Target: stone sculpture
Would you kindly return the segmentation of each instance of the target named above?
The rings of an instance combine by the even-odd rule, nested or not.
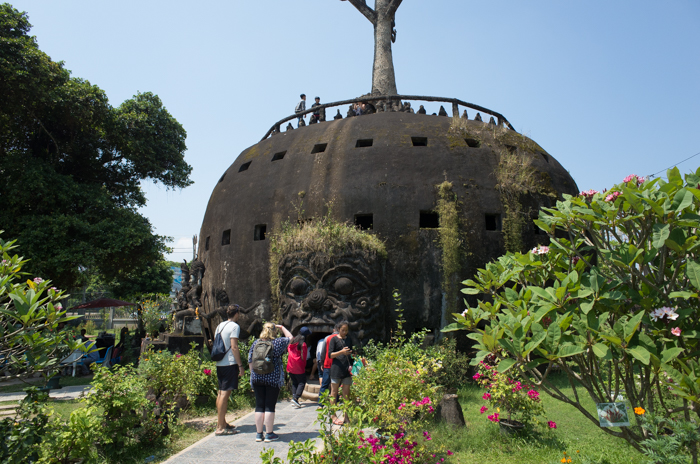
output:
[[[382,302],[382,269],[380,260],[375,253],[364,250],[356,250],[333,256],[317,252],[296,252],[283,257],[279,264],[280,314],[284,325],[295,333],[303,326],[309,327],[315,333],[331,333],[335,323],[347,319],[350,323],[351,336],[355,343],[360,342],[364,345],[371,339],[378,340],[386,340],[387,317]]]
[[[425,115],[426,113],[426,111],[423,105],[420,105],[419,110],[418,109],[417,114],[421,114]]]

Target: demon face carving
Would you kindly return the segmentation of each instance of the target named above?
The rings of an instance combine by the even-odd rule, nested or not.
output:
[[[376,254],[362,250],[358,250],[341,255],[331,256],[316,252],[298,252],[287,255],[280,260],[279,267],[280,308],[283,322],[295,335],[301,326],[307,326],[314,332],[332,332],[335,323],[345,319],[349,321],[352,338],[364,345],[369,339],[384,340],[386,333],[386,317],[382,300],[382,266]]]

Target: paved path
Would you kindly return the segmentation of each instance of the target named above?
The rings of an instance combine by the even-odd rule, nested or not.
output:
[[[213,433],[167,460],[163,464],[179,464],[238,463],[253,464],[262,462],[260,458],[260,452],[266,448],[274,448],[276,456],[285,459],[287,454],[289,441],[302,442],[311,438],[315,438],[318,446],[320,442],[318,431],[318,424],[314,423],[317,417],[317,403],[309,402],[304,402],[302,409],[295,409],[289,401],[277,402],[274,431],[281,438],[277,441],[270,443],[256,442],[255,416],[253,412],[233,422],[240,433],[230,436],[215,436]]]
[[[79,397],[81,393],[89,391],[92,387],[89,385],[83,385],[81,386],[71,386],[63,387],[60,389],[50,391],[49,396],[55,399],[75,399]],[[16,392],[12,393],[4,393],[0,394],[0,402],[11,401],[21,401],[26,396],[26,392]]]

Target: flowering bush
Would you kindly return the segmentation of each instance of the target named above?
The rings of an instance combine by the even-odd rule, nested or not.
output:
[[[478,305],[461,314],[455,314],[456,322],[445,330],[469,329],[478,349],[476,363],[498,349],[505,349],[509,355],[498,364],[499,373],[514,369],[520,375],[526,375],[543,392],[578,409],[583,416],[598,425],[598,420],[578,399],[585,395],[598,403],[614,402],[622,390],[630,402],[664,416],[679,412],[700,417],[700,335],[697,329],[700,310],[700,170],[682,177],[675,167],[667,172],[668,180],[645,181],[637,176],[630,176],[607,192],[583,192],[578,196],[564,195],[554,208],[542,209],[536,224],[550,236],[549,249],[523,254],[508,254],[479,270],[475,279],[466,281],[464,293],[481,296]],[[626,440],[639,451],[646,434],[637,428],[627,427],[619,431],[606,427],[602,431]],[[575,390],[573,396],[564,395],[548,377],[554,366],[566,376]],[[676,397],[666,397],[669,390]]]
[[[526,424],[531,424],[536,421],[536,417],[545,413],[538,392],[529,385],[526,385],[504,373],[498,372],[496,365],[488,364],[481,360],[478,366],[478,371],[473,377],[476,382],[486,390],[482,398],[490,403],[491,407],[482,406],[479,413],[483,414],[490,410],[492,414],[486,417],[491,421],[496,423],[504,419],[501,414],[506,412],[508,421],[517,421]],[[555,424],[550,421],[550,428],[556,428]]]
[[[103,367],[97,367],[92,381],[93,388],[85,399],[87,406],[101,412],[101,426],[100,433],[103,452],[112,455],[128,455],[130,451],[129,447],[142,441],[157,442],[161,437],[164,426],[162,418],[157,418],[155,412],[156,405],[146,398],[148,380],[144,377],[139,375],[132,366],[118,366],[110,369]]]

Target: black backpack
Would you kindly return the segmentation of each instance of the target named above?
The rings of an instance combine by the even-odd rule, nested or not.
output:
[[[274,363],[272,358],[273,342],[270,340],[258,340],[253,349],[251,365],[251,370],[259,375],[270,374],[274,369]]]
[[[211,353],[211,361],[221,361],[224,357],[228,350],[226,349],[225,344],[221,335],[222,327],[221,331],[216,333]]]

